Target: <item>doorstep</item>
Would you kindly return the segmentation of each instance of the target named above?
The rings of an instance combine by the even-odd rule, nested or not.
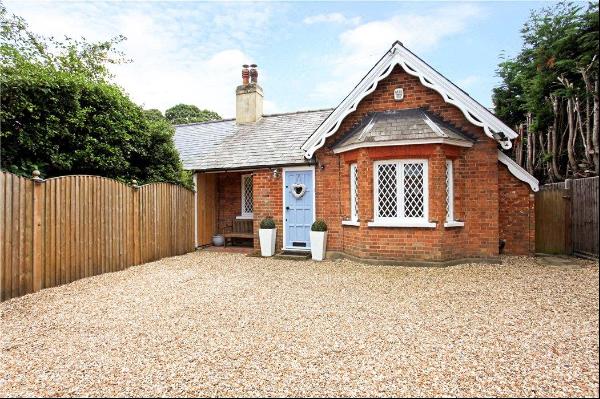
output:
[[[311,252],[309,251],[287,250],[284,250],[274,255],[275,260],[276,259],[289,260],[299,260],[297,261],[307,260],[311,258]]]

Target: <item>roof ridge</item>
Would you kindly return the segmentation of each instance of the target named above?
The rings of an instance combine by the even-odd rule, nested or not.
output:
[[[269,114],[265,114],[261,117],[273,117],[287,115],[301,114],[305,113],[320,112],[327,111],[331,111],[335,108],[323,108],[321,109],[305,110],[277,113]],[[172,126],[176,127],[206,124],[224,122],[235,121],[236,118],[225,118],[227,119],[212,120],[208,121],[196,122],[184,124],[175,124]]]
[[[173,124],[174,127],[186,126],[195,125],[199,125],[213,123],[226,122],[231,121],[236,119],[234,118],[224,118],[226,119],[212,120],[204,121],[200,122],[196,122],[181,124]]]
[[[264,114],[263,117],[269,117],[286,115],[295,114],[308,113],[315,112],[330,111],[334,109],[334,108],[329,107],[331,108],[323,108],[319,109],[307,110],[294,111],[278,113],[268,114]]]

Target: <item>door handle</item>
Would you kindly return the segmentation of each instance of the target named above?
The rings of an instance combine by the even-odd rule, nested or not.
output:
[[[288,206],[286,206],[286,210],[289,210],[291,208]]]

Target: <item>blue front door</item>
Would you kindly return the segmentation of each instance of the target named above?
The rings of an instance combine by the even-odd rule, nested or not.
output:
[[[310,229],[313,222],[314,210],[314,193],[313,170],[290,170],[285,172],[284,181],[284,222],[285,220],[284,233],[285,238],[284,246],[289,249],[310,249]]]

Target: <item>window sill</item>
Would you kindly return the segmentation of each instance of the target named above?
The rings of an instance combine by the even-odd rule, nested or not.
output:
[[[358,221],[347,220],[343,220],[342,223],[342,225],[353,226],[360,226],[360,222]]]
[[[424,222],[394,221],[375,221],[367,223],[369,227],[394,227],[415,228],[436,228],[437,224],[438,223]]]
[[[239,220],[253,220],[253,216],[251,215],[243,215],[241,216],[236,216],[236,219]]]
[[[446,228],[459,227],[464,227],[464,222],[458,221],[451,221],[444,223],[444,227]]]

